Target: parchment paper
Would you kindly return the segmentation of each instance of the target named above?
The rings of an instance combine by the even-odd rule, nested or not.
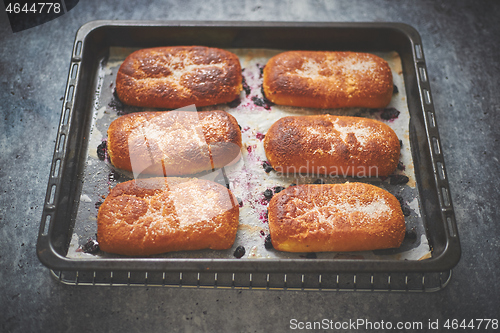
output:
[[[268,201],[263,194],[265,190],[280,186],[287,187],[291,184],[302,184],[313,183],[318,177],[297,176],[291,177],[280,175],[273,171],[267,173],[261,164],[266,160],[263,144],[264,135],[272,124],[281,117],[293,115],[327,114],[366,117],[383,121],[395,131],[402,143],[400,165],[395,174],[405,175],[410,179],[406,184],[390,185],[390,179],[338,177],[330,178],[321,177],[325,183],[367,182],[387,190],[398,197],[402,204],[407,228],[407,235],[400,249],[345,253],[317,253],[311,257],[322,258],[344,258],[396,260],[420,260],[431,257],[431,253],[421,215],[419,198],[412,158],[409,131],[410,114],[407,106],[403,72],[399,56],[396,52],[374,53],[388,61],[392,71],[394,83],[397,89],[388,108],[393,108],[401,112],[395,119],[385,120],[381,117],[383,110],[357,108],[339,109],[312,109],[263,104],[262,87],[262,70],[269,58],[283,51],[264,49],[229,49],[240,58],[247,90],[240,93],[240,102],[199,108],[198,111],[219,109],[231,113],[237,120],[242,129],[243,146],[239,160],[224,168],[232,191],[241,201],[240,222],[233,249],[221,251],[206,250],[174,252],[155,256],[169,258],[234,258],[233,253],[239,244],[245,247],[246,253],[242,259],[277,258],[302,258],[311,256],[304,253],[287,253],[265,248],[264,240],[269,231],[266,214]],[[113,95],[116,72],[126,56],[136,49],[110,48],[109,57],[102,62],[97,77],[93,119],[84,176],[84,183],[72,238],[67,256],[71,258],[106,257],[121,257],[101,252],[91,254],[82,252],[80,248],[90,239],[96,239],[97,225],[96,221],[98,206],[116,183],[131,179],[132,175],[113,168],[109,163],[98,158],[97,148],[106,138],[106,131],[112,120],[125,113],[140,111],[158,111],[158,109],[137,108],[121,105]],[[220,169],[195,176],[220,182],[224,179]],[[187,108],[195,111],[194,105]]]

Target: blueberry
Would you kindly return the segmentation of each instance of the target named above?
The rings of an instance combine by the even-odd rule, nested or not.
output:
[[[108,142],[104,141],[100,144],[98,145],[97,150],[97,154],[99,159],[101,160],[105,160],[106,157],[107,143]]]
[[[273,249],[274,248],[271,240],[271,236],[269,233],[265,238],[265,240],[264,245],[267,250]]]
[[[242,207],[243,206],[243,202],[242,199],[241,199],[238,197],[237,196],[237,200],[239,207]]]
[[[255,105],[260,106],[265,106],[265,103],[263,99],[255,96],[253,98],[252,96],[252,101],[253,101]]]
[[[108,174],[108,179],[111,181],[115,181],[119,180],[121,176],[120,175],[120,174],[114,171],[113,171]]]
[[[314,184],[325,184],[325,181],[322,179],[317,179],[317,180],[312,183]]]
[[[389,120],[394,119],[398,117],[400,113],[397,109],[393,108],[387,108],[383,110],[380,116],[381,116],[381,118],[385,120]]]
[[[267,199],[271,199],[273,197],[273,193],[272,190],[268,189],[266,189],[263,193],[265,198]]]
[[[264,88],[262,85],[261,90],[261,91],[263,98],[264,102],[265,102],[270,106],[271,106],[275,104],[268,99],[267,98],[265,94]]]
[[[89,239],[87,243],[81,246],[81,250],[85,253],[95,253],[99,251],[99,245],[97,241],[93,239]]]
[[[262,164],[263,167],[266,173],[268,173],[272,171],[273,169],[269,162],[265,161]]]
[[[274,192],[277,193],[278,193],[285,189],[286,188],[281,186],[278,186],[274,187]]]
[[[246,96],[247,96],[251,93],[251,89],[249,85],[248,85],[244,76],[242,78],[242,87],[245,92]]]
[[[293,183],[289,185],[290,187],[298,185],[294,183]]]
[[[396,85],[393,85],[393,94],[397,94],[399,91]]]
[[[246,252],[245,248],[241,245],[237,247],[233,254],[234,256],[235,257],[239,259],[240,258],[244,256]]]
[[[263,75],[263,71],[264,72],[265,65],[263,65],[257,64],[258,69],[259,67],[260,77],[264,76]]]
[[[255,96],[251,98],[253,99],[252,100],[255,105],[263,107],[267,110],[270,110],[271,107],[274,103],[271,102],[265,98],[266,97],[260,98]]]

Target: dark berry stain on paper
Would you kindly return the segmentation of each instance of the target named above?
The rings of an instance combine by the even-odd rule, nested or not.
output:
[[[245,92],[245,93],[246,96],[250,95],[251,92],[251,88],[250,87],[246,81],[245,77],[243,75],[242,80],[242,87]]]
[[[390,178],[390,184],[393,185],[402,185],[408,183],[409,179],[410,178],[404,175],[391,175]]]

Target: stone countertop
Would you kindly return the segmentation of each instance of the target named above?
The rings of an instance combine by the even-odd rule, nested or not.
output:
[[[500,226],[498,205],[500,186],[493,177],[499,169],[499,120],[500,103],[499,84],[500,25],[497,15],[500,5],[497,1],[320,1],[230,1],[169,1],[151,0],[140,3],[108,0],[104,1],[82,1],[70,12],[50,22],[18,33],[12,33],[5,13],[0,14],[0,181],[0,332],[135,332],[203,332],[277,332],[290,330],[292,318],[300,322],[329,320],[340,321],[363,319],[374,322],[420,321],[427,327],[429,320],[442,325],[448,319],[468,320],[483,318],[500,318],[498,251]],[[53,279],[36,257],[36,242],[75,33],[83,23],[98,19],[112,20],[185,20],[357,22],[403,22],[412,26],[421,34],[434,104],[462,248],[462,256],[447,287],[437,293],[322,292],[148,288],[65,286]]]

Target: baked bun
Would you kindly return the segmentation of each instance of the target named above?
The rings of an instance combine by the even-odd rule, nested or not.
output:
[[[207,111],[199,112],[177,111],[168,112],[141,112],[124,115],[114,120],[108,128],[107,148],[111,163],[117,168],[139,174],[173,176],[193,174],[226,166],[239,156],[241,147],[241,132],[235,117],[223,111]]]
[[[325,115],[283,117],[273,124],[265,135],[264,144],[266,155],[271,165],[277,172],[287,174],[296,174],[300,173],[315,175],[371,177],[384,177],[389,175],[396,169],[400,155],[400,142],[394,131],[387,125],[379,121],[365,118]]]
[[[393,195],[382,189],[372,185],[361,183],[348,183],[342,184],[304,185],[290,187],[274,195],[268,206],[269,225],[272,243],[274,248],[281,251],[294,252],[362,251],[399,247],[404,239],[405,231],[405,221],[399,202]]]
[[[264,68],[263,77],[263,88],[266,98],[276,104],[293,106],[317,108],[338,108],[351,107],[384,108],[390,103],[393,91],[393,81],[391,69],[386,61],[380,57],[367,53],[320,51],[288,51],[277,55],[270,59]]]
[[[242,88],[242,80],[241,67],[238,57],[234,54],[225,50],[199,46],[178,46],[174,47],[161,47],[138,50],[129,55],[119,68],[116,79],[116,91],[120,100],[124,103],[132,106],[173,109],[189,105],[204,106],[231,102],[238,97]]]
[[[229,189],[219,184],[207,180],[191,178],[160,177],[128,181],[119,184],[114,187],[99,208],[97,224],[98,224],[97,239],[101,250],[106,252],[125,255],[136,256],[158,254],[173,251],[205,249],[212,249],[216,250],[229,249],[233,245],[238,226],[239,208],[237,201]]]

